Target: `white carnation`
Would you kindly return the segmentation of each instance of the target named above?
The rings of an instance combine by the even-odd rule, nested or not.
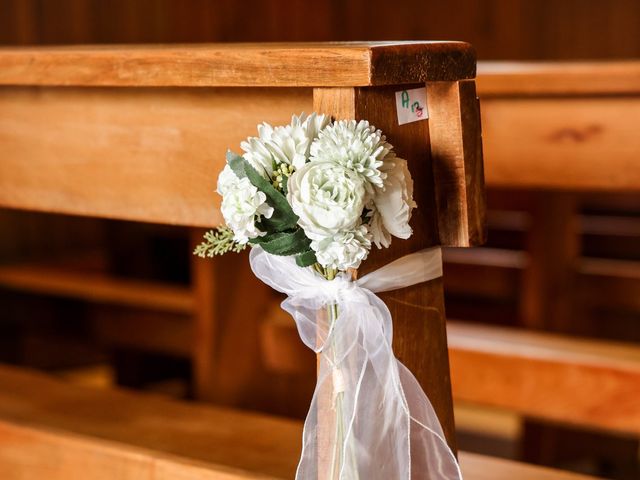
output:
[[[239,179],[227,164],[220,174],[218,180],[218,193],[223,196],[221,211],[226,223],[234,231],[234,239],[239,243],[244,244],[250,239],[265,235],[265,232],[260,231],[256,225],[256,221],[262,216],[269,219],[273,213],[273,208],[266,203],[266,195],[258,190],[247,178]]]
[[[310,152],[312,161],[334,162],[353,170],[363,177],[371,185],[382,187],[385,178],[385,174],[380,168],[388,155],[394,155],[391,151],[393,147],[387,142],[385,137],[380,130],[377,130],[366,121],[342,120],[330,125],[320,132],[318,138],[311,146]]]
[[[282,163],[298,168],[304,165],[309,158],[311,145],[317,136],[319,131],[327,125],[330,119],[326,116],[314,114],[308,115],[293,116],[290,125],[273,127],[265,122],[258,126],[259,137],[251,137],[241,143],[241,147],[244,152],[244,157],[260,172],[267,176],[272,177],[274,167]]]
[[[366,259],[371,247],[371,240],[366,226],[362,225],[351,231],[340,232],[330,237],[311,242],[311,247],[316,253],[316,257],[319,263],[326,268],[331,268],[344,271],[353,268],[358,268],[361,262]]]
[[[288,191],[287,199],[293,210],[299,218],[298,223],[304,230],[307,237],[313,240],[320,240],[340,232],[353,230],[360,222],[365,202],[366,193],[363,179],[353,171],[335,163],[321,162],[309,162],[289,176],[287,187]]]
[[[382,188],[376,188],[372,204],[369,205],[371,212],[369,225],[373,241],[379,248],[389,246],[391,242],[391,235],[405,240],[411,236],[412,230],[409,224],[413,208],[417,207],[413,197],[413,180],[409,171],[407,161],[396,157],[384,164],[383,169],[387,175]]]

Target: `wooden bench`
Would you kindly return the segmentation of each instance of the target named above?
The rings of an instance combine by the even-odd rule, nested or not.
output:
[[[464,246],[481,242],[482,207],[475,182],[465,188],[464,173],[477,179],[477,132],[474,123],[475,99],[471,51],[461,43],[425,44],[396,44],[305,45],[242,46],[46,48],[0,50],[0,127],[3,152],[9,152],[0,163],[0,204],[9,207],[195,226],[214,226],[220,219],[218,211],[210,206],[216,171],[220,168],[224,151],[252,133],[258,121],[286,122],[291,112],[319,110],[338,116],[367,117],[388,133],[400,153],[410,157],[421,153],[433,168],[418,167],[418,177],[435,175],[435,196],[419,202],[432,219],[434,238],[421,238],[422,242]],[[216,262],[200,263],[195,273],[197,312],[195,355],[198,384],[203,391],[218,371],[214,362],[215,341],[223,336],[225,313],[217,310],[222,287],[216,283]],[[425,343],[423,334],[414,336],[415,343],[404,343],[416,326],[399,321],[397,346],[400,356],[423,380],[446,367],[442,314],[426,321],[436,343]],[[393,125],[391,95],[395,89],[426,84],[430,90],[430,124],[420,122],[402,131]],[[490,150],[488,180],[492,183],[511,182],[514,174],[530,177],[538,169],[530,161],[513,169],[511,151]],[[425,383],[452,440],[447,378],[442,385]],[[510,112],[498,94],[488,112],[500,121],[484,129],[493,138],[501,134],[496,126],[516,119],[527,109]],[[477,474],[499,479],[499,463],[465,456]],[[575,186],[602,186],[601,177],[578,167]],[[38,286],[35,277],[8,271],[4,280]],[[125,289],[107,287],[95,293],[85,291],[84,295],[102,295],[101,299],[119,298]],[[433,282],[427,295],[442,313],[440,282]],[[508,465],[504,478],[525,478],[527,468]],[[440,352],[429,362],[415,354],[426,346]],[[146,302],[141,290],[131,289],[130,302]],[[81,286],[71,278],[64,288],[83,294]],[[546,173],[531,177],[548,186],[554,181]],[[122,442],[129,453],[137,448],[126,441]],[[226,445],[206,444],[207,452]],[[176,295],[183,309],[190,301]],[[514,106],[526,107],[527,101],[515,101]],[[368,268],[386,260],[378,257]],[[407,243],[402,248],[411,249],[418,245]],[[20,472],[24,465],[18,461],[15,468]],[[20,424],[9,415],[6,422]],[[561,473],[545,473],[561,479]],[[250,361],[240,368],[252,369]]]
[[[0,477],[4,480],[20,480],[26,478],[44,478],[48,480],[91,479],[210,480],[269,479],[293,479],[299,452],[302,425],[298,422],[222,408],[181,403],[156,396],[122,391],[102,391],[75,386],[39,373],[0,366]],[[460,459],[465,480],[579,480],[587,477],[461,452]]]
[[[578,298],[585,299],[599,289],[609,305],[638,311],[639,276],[634,262],[608,261],[579,257],[578,236],[575,226],[575,206],[564,192],[596,191],[607,192],[632,192],[640,190],[640,169],[636,158],[640,140],[632,126],[640,116],[640,61],[621,62],[563,63],[533,63],[489,62],[479,66],[478,91],[481,96],[487,183],[495,187],[548,189],[538,195],[539,206],[530,220],[534,229],[527,253],[482,248],[479,252],[451,251],[444,256],[448,263],[446,286],[454,292],[472,293],[468,278],[484,278],[481,295],[503,299],[514,288],[521,289],[521,325],[531,328],[568,328],[570,312],[562,295],[568,297],[567,282],[574,278]],[[640,397],[636,388],[640,371],[640,346],[633,344],[577,339],[565,335],[543,334],[461,323],[448,326],[456,398],[506,408],[534,417],[640,436]],[[488,379],[496,389],[505,388],[498,397],[479,379]],[[545,393],[545,401],[536,400],[538,384]]]
[[[99,47],[0,49],[0,149],[0,205],[5,207],[191,226],[213,226],[221,221],[212,191],[227,148],[253,133],[258,122],[285,123],[292,112],[315,110],[339,118],[366,118],[386,133],[400,155],[408,159],[417,184],[416,199],[421,206],[412,222],[417,233],[410,241],[394,243],[393,249],[373,255],[363,270],[372,269],[408,252],[434,245],[469,246],[483,242],[482,162],[478,105],[475,92],[475,57],[469,45],[454,42],[414,43],[205,46]],[[85,403],[80,393],[64,385],[57,392],[30,378],[26,383],[37,386],[38,396],[11,383],[12,372],[3,372],[2,388],[7,388],[6,435],[0,445],[8,477],[42,473],[101,478],[128,477],[144,474],[187,478],[208,471],[212,478],[233,478],[238,468],[251,478],[290,477],[297,453],[293,439],[300,434],[298,426],[253,416],[246,421],[235,413],[209,414],[195,406],[158,404],[159,417],[143,419],[155,402],[143,397],[93,391]],[[395,349],[402,361],[412,369],[432,400],[450,445],[455,446],[441,279],[427,283],[384,295],[396,322]],[[216,281],[221,262],[211,262],[196,274],[196,301],[201,305],[196,322],[196,362],[199,382],[214,377],[221,317],[238,314],[247,285],[236,289],[236,301]],[[397,126],[395,109],[395,91],[427,85],[430,121]],[[34,450],[27,451],[20,427],[26,421],[35,431],[48,430],[46,441],[34,440]],[[171,463],[180,452],[194,454],[199,451],[214,455],[206,462]],[[74,428],[47,419],[56,404],[67,414]],[[146,458],[143,449],[168,449],[167,461]],[[113,435],[124,451],[112,445],[94,450],[92,437],[113,442]],[[30,408],[24,396],[50,403],[42,409]],[[181,428],[171,428],[172,417],[190,418]],[[67,434],[78,429],[90,438],[69,440]],[[98,428],[83,412],[103,418]],[[245,308],[240,318],[251,318],[255,312]],[[236,280],[248,277],[246,265]],[[23,454],[44,464],[25,462]],[[231,423],[220,423],[221,416],[231,418]],[[216,431],[215,439],[201,433]],[[103,299],[115,293],[106,288]],[[67,289],[78,289],[71,281]]]

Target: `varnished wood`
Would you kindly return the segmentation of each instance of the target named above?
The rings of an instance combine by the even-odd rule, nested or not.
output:
[[[640,170],[637,166],[636,155],[640,142],[634,126],[640,121],[640,63],[593,64],[581,69],[565,63],[553,66],[551,78],[540,80],[535,76],[531,83],[526,83],[526,71],[537,69],[536,65],[503,64],[500,69],[499,81],[494,82],[491,72],[478,77],[478,92],[481,98],[486,180],[489,186],[517,188],[541,188],[567,190],[640,191]],[[605,157],[607,168],[601,168]]]
[[[592,427],[637,436],[640,432],[640,350],[637,346],[603,341],[585,340],[544,333],[535,333],[491,326],[449,322],[448,328],[454,397],[459,400],[512,410],[527,416],[576,425],[588,425]]]
[[[189,480],[293,479],[298,456],[302,425],[298,422],[209,406],[183,403],[145,394],[84,388],[53,379],[42,374],[8,367],[0,367],[0,477],[4,480],[21,480],[27,478],[102,480],[120,479]],[[462,453],[460,458],[464,476],[469,480],[581,480],[587,477],[470,454]]]
[[[462,42],[356,42],[352,43],[308,43],[165,45],[131,46],[133,45],[0,48],[0,85],[97,86],[245,87],[286,86],[366,86],[473,78],[475,74],[475,53],[470,45]]]
[[[184,470],[178,462],[172,466],[173,478],[200,478],[195,475],[208,471],[213,479],[220,472],[236,472],[237,478],[292,478],[300,449],[301,424],[297,422],[221,408],[176,402],[159,397],[114,390],[101,390],[77,387],[41,374],[7,367],[0,368],[0,479],[37,478],[37,473],[50,472],[41,478],[56,479],[81,478],[85,479],[142,478],[144,473],[152,476],[155,465],[182,458],[191,466]],[[200,465],[207,468],[196,469]]]
[[[630,60],[628,61],[566,62],[479,62],[477,83],[479,92],[482,97],[503,96],[581,95],[640,94],[640,61]]]
[[[195,391],[197,398],[211,401],[217,404],[256,409],[265,408],[261,391],[268,390],[270,378],[265,375],[265,367],[260,360],[261,323],[269,306],[270,288],[255,277],[249,265],[248,250],[238,254],[231,254],[211,260],[194,257],[191,262],[194,296],[199,307],[194,316],[194,333],[192,349]],[[192,244],[198,241],[201,231],[192,230]]]
[[[318,89],[314,91],[314,109],[341,118],[366,119],[383,131],[399,156],[408,160],[410,169],[415,181],[415,198],[419,207],[415,212],[411,222],[415,234],[408,240],[394,240],[390,249],[374,250],[361,268],[361,273],[368,272],[408,253],[430,246],[439,244],[436,205],[433,188],[434,181],[429,150],[429,123],[422,121],[401,125],[397,124],[394,93],[399,87],[390,87],[354,89],[350,92],[343,89]],[[399,359],[412,371],[429,397],[437,413],[450,445],[455,449],[453,413],[448,370],[443,294],[441,278],[426,283],[380,295],[389,308],[394,320],[394,350]]]
[[[248,136],[256,135],[256,125],[264,121],[278,125],[288,123],[292,114],[312,111],[311,91],[306,89],[91,89],[61,88],[43,89],[5,87],[0,90],[0,206],[33,210],[171,224],[198,226],[216,226],[221,220],[218,195],[214,193],[217,175],[225,163],[225,152],[230,148],[240,153],[239,143]]]
[[[523,273],[521,288],[519,324],[528,328],[552,331],[569,331],[573,312],[572,308],[575,277],[575,268],[578,262],[580,242],[577,220],[577,204],[575,195],[564,192],[535,192],[533,207],[530,212],[532,224],[532,228],[527,236],[526,251],[531,260]]]
[[[116,278],[103,273],[74,272],[61,266],[50,266],[40,263],[24,263],[13,265],[0,265],[0,286],[11,290],[75,298],[95,302],[161,310],[174,313],[189,314],[195,309],[194,300],[188,287],[157,282]]]
[[[485,239],[485,200],[480,113],[474,80],[454,82],[431,82],[427,84],[427,100],[429,115],[429,128],[431,152],[435,181],[434,185],[438,214],[439,236],[441,245],[464,247],[483,244]]]
[[[98,343],[110,349],[123,349],[146,352],[153,352],[187,359],[194,357],[194,330],[193,313],[185,314],[176,314],[150,307],[130,309],[122,306],[107,308],[103,305],[99,308],[89,308],[92,332]]]

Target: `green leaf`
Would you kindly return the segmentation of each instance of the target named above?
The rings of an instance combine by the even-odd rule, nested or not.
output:
[[[229,149],[226,154],[226,159],[228,164],[232,170],[239,179],[246,177],[246,174],[244,168],[244,162],[245,162],[244,158],[236,154]]]
[[[317,259],[314,250],[308,250],[296,256],[296,264],[301,267],[308,267],[316,263]]]
[[[227,154],[227,160],[229,165],[239,178],[247,177],[255,187],[266,195],[268,204],[275,209],[270,219],[265,218],[261,221],[261,225],[268,233],[277,232],[281,232],[295,228],[297,224],[298,218],[291,208],[285,196],[274,187],[268,180],[263,177],[242,157],[230,151]]]
[[[263,236],[251,240],[251,243],[258,244],[267,252],[276,255],[285,256],[299,254],[308,251],[311,241],[307,238],[302,229],[297,229],[296,231],[290,232],[281,232]]]

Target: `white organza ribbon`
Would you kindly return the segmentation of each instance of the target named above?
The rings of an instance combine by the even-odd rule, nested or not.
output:
[[[302,452],[296,475],[296,480],[412,480],[416,479],[445,480],[462,478],[456,459],[446,443],[434,409],[412,373],[395,358],[392,349],[392,319],[386,304],[374,293],[399,289],[440,277],[442,273],[441,250],[435,248],[407,255],[353,282],[347,274],[339,274],[335,280],[328,281],[309,268],[298,267],[292,257],[273,256],[256,247],[251,250],[250,263],[256,276],[271,287],[287,295],[281,306],[294,317],[302,341],[320,356],[318,378],[310,409],[305,422]],[[318,434],[329,438],[330,449],[337,443],[338,453],[318,452]],[[320,401],[331,406],[329,410],[323,405],[323,412],[331,427],[318,426],[318,410]],[[332,308],[337,314],[333,322],[328,322],[326,312]]]

